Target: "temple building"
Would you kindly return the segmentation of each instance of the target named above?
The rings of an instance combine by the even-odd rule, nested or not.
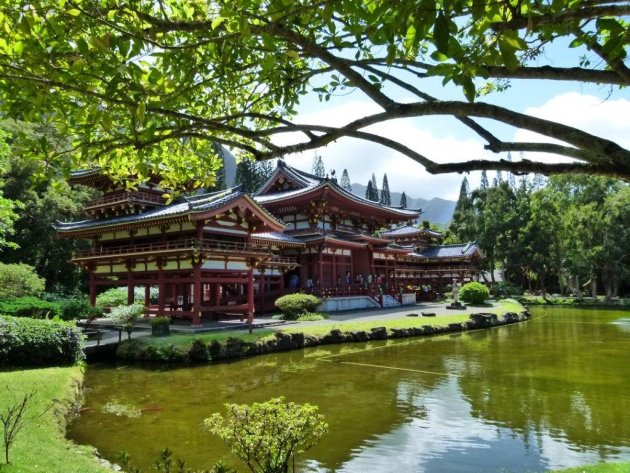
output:
[[[161,190],[151,181],[131,191],[115,183],[97,169],[75,172],[70,179],[71,183],[89,186],[101,191],[103,196],[86,206],[87,221],[57,223],[57,232],[62,237],[89,239],[93,244],[89,250],[77,252],[73,260],[90,274],[90,301],[94,304],[97,293],[107,287],[127,286],[129,303],[134,302],[134,287],[145,286],[145,303],[151,313],[188,318],[197,325],[203,316],[248,316],[251,320],[253,313],[272,310],[275,299],[288,291],[305,290],[328,295],[362,295],[373,298],[384,291],[394,296],[413,286],[428,285],[435,291],[456,279],[462,282],[476,277],[481,254],[476,243],[441,246],[442,234],[413,226],[421,211],[390,207],[358,197],[340,187],[334,179],[320,178],[288,166],[280,159],[275,172],[254,197],[236,188],[184,197],[168,204]],[[158,287],[158,304],[150,304],[150,287]]]

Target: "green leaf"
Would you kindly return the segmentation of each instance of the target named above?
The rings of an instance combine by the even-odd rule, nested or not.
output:
[[[66,11],[69,15],[77,17],[78,16],[81,14],[81,11],[77,9],[70,9]]]
[[[142,102],[137,105],[136,110],[136,117],[141,123],[144,122],[146,107],[146,103]]]
[[[223,23],[226,19],[225,17],[216,17],[211,23],[211,28],[214,30]]]
[[[436,20],[435,25],[433,31],[434,40],[437,50],[442,53],[447,54],[448,52],[448,46],[450,34],[449,31],[449,21],[447,17],[446,17],[441,11]]]

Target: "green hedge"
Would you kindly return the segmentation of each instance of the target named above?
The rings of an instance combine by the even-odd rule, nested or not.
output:
[[[124,305],[128,305],[128,291],[127,287],[115,287],[117,288],[112,288],[98,295],[96,301],[96,306],[100,308],[111,307],[115,307]],[[138,303],[144,303],[145,291],[143,287],[134,287],[134,300]],[[156,287],[150,287],[150,302],[154,304],[158,303],[159,292]]]
[[[460,299],[465,302],[473,304],[481,304],[485,302],[489,297],[489,290],[485,285],[478,282],[471,282],[466,284],[460,289],[459,294]]]
[[[20,298],[0,300],[0,313],[16,317],[28,317],[40,319],[48,319],[61,315],[61,303],[42,300],[36,297],[22,297]]]
[[[5,316],[0,316],[0,366],[49,366],[75,363],[83,358],[82,346],[83,342],[83,335],[72,323]]]
[[[83,298],[72,298],[63,300],[59,303],[61,307],[60,316],[65,321],[80,319],[94,319],[103,315],[102,310],[91,306],[88,300]]]
[[[301,315],[311,312],[315,312],[321,301],[315,296],[308,294],[290,294],[278,298],[275,302],[275,306],[282,311],[285,319],[293,320],[298,318]]]

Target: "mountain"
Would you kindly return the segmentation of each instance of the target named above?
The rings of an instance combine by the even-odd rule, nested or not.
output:
[[[407,194],[407,209],[416,209],[420,208],[422,212],[419,218],[419,221],[427,220],[432,223],[447,225],[451,222],[456,204],[456,202],[440,198],[435,198],[428,200],[420,198],[414,198]],[[365,197],[366,186],[356,183],[352,183],[352,192],[361,197]],[[390,191],[392,205],[395,206],[399,205],[401,193]]]
[[[215,148],[219,155],[222,159],[225,170],[226,185],[229,187],[233,185],[236,173],[236,165],[237,167],[236,159],[226,148],[221,145],[215,143]]]

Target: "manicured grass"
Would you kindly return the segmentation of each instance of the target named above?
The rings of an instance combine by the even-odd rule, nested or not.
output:
[[[555,470],[555,473],[630,473],[630,462],[625,462],[621,463],[604,463],[593,465],[589,465],[566,469],[560,470]]]
[[[522,312],[524,309],[522,305],[513,299],[504,299],[490,306],[476,307],[470,307],[465,311],[455,313],[451,315],[441,315],[434,317],[410,317],[404,316],[397,319],[380,319],[361,322],[354,321],[348,322],[332,322],[325,324],[319,323],[313,326],[303,325],[299,327],[283,329],[282,331],[286,333],[304,333],[305,335],[322,336],[327,334],[333,329],[337,329],[348,332],[357,331],[370,331],[371,328],[378,327],[385,327],[389,330],[394,329],[403,329],[428,325],[434,327],[439,327],[446,326],[452,323],[461,323],[469,320],[470,314],[479,312],[494,313],[501,315],[508,312]],[[416,307],[410,307],[409,313],[416,313],[420,315],[421,310]]]
[[[426,325],[435,327],[440,326],[446,326],[451,323],[461,323],[469,320],[468,314],[458,314],[434,317],[406,317],[398,319],[385,320],[375,320],[363,322],[334,322],[309,326],[303,326],[292,328],[283,329],[282,332],[289,333],[304,333],[305,335],[320,336],[326,335],[333,329],[338,329],[345,332],[364,331],[369,332],[372,328],[379,327],[384,327],[388,329],[397,329],[419,327]]]
[[[158,347],[174,346],[176,349],[186,350],[190,348],[193,341],[197,339],[202,341],[207,344],[213,340],[220,342],[224,342],[229,338],[237,338],[245,342],[253,342],[273,334],[273,330],[263,329],[255,329],[251,335],[246,331],[209,332],[194,334],[173,334],[163,337],[158,337],[150,336],[133,339],[133,343],[141,347],[150,345]]]
[[[35,388],[37,393],[29,405],[29,413],[38,413],[45,412],[42,416],[27,424],[19,434],[10,453],[11,465],[4,465],[4,454],[0,463],[1,473],[29,473],[33,472],[54,473],[103,473],[112,471],[101,466],[93,455],[90,447],[78,446],[64,438],[64,416],[73,400],[82,376],[82,368],[78,366],[39,369],[7,371],[0,371],[0,409],[3,410],[13,402],[13,394],[17,397],[21,396]]]

